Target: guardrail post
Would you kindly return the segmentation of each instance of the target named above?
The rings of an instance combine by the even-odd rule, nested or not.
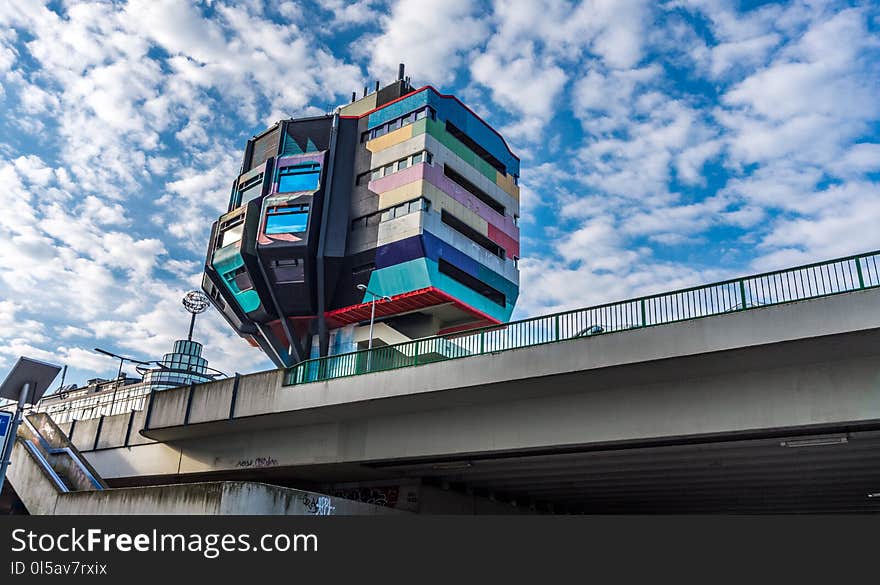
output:
[[[420,341],[416,341],[415,343],[414,360],[414,365],[418,365],[419,359],[418,361],[419,355]]]
[[[232,390],[231,395],[228,420],[232,420],[235,416],[235,411],[241,375],[237,372],[235,372]]]
[[[857,275],[859,283],[859,288],[861,289],[865,288],[864,279],[859,256],[855,258],[856,265]]]
[[[742,306],[740,310],[746,310],[746,300],[745,281],[740,279],[739,283],[741,302]]]
[[[641,322],[641,327],[647,327],[646,306],[645,300],[644,298],[640,300]]]
[[[190,417],[192,404],[193,400],[196,383],[194,381],[189,384],[189,389],[183,425],[188,425]]]
[[[150,428],[152,413],[153,409],[154,397],[156,393],[155,387],[151,387],[148,400],[143,430],[149,430]]]
[[[555,341],[559,341],[560,339],[560,316],[557,314],[555,317],[554,321]]]
[[[123,447],[129,447],[130,441],[131,432],[133,427],[133,423],[136,411],[133,408],[130,412],[124,443]]]
[[[480,333],[479,354],[481,354],[485,353],[485,331],[481,331]]]
[[[105,415],[101,415],[96,429],[93,446],[93,450],[97,450],[104,421]]]

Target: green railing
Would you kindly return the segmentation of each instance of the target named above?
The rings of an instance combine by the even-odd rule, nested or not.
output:
[[[880,250],[853,256],[617,302],[543,316],[458,333],[419,339],[402,343],[304,361],[286,371],[285,385],[293,385],[419,365],[537,345],[666,324],[801,300],[816,298],[880,286]]]

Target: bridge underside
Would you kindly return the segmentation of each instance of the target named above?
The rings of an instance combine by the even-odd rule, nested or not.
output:
[[[633,447],[572,453],[387,466],[384,471],[420,478],[455,490],[469,490],[522,504],[552,505],[554,510],[581,513],[724,513],[863,512],[880,510],[880,493],[874,499],[868,495],[880,491],[880,431],[850,432],[846,443],[832,443],[847,435],[835,433],[827,445],[788,447],[783,437],[646,447]]]

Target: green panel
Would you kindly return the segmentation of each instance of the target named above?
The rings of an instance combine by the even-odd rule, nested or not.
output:
[[[413,136],[426,132],[436,139],[469,165],[496,184],[498,174],[495,168],[494,168],[454,137],[447,132],[443,123],[429,118],[424,118],[412,124],[413,130]]]

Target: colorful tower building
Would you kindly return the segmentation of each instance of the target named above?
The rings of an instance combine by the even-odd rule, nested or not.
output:
[[[454,96],[444,95],[429,86],[413,90],[401,67],[398,80],[358,99],[326,116],[283,120],[248,141],[240,174],[233,184],[228,210],[212,227],[202,287],[229,323],[243,337],[263,349],[280,368],[313,357],[336,354],[365,347],[373,297],[388,297],[376,304],[373,345],[390,344],[439,333],[450,333],[508,321],[518,295],[519,227],[519,161],[499,134]]]

